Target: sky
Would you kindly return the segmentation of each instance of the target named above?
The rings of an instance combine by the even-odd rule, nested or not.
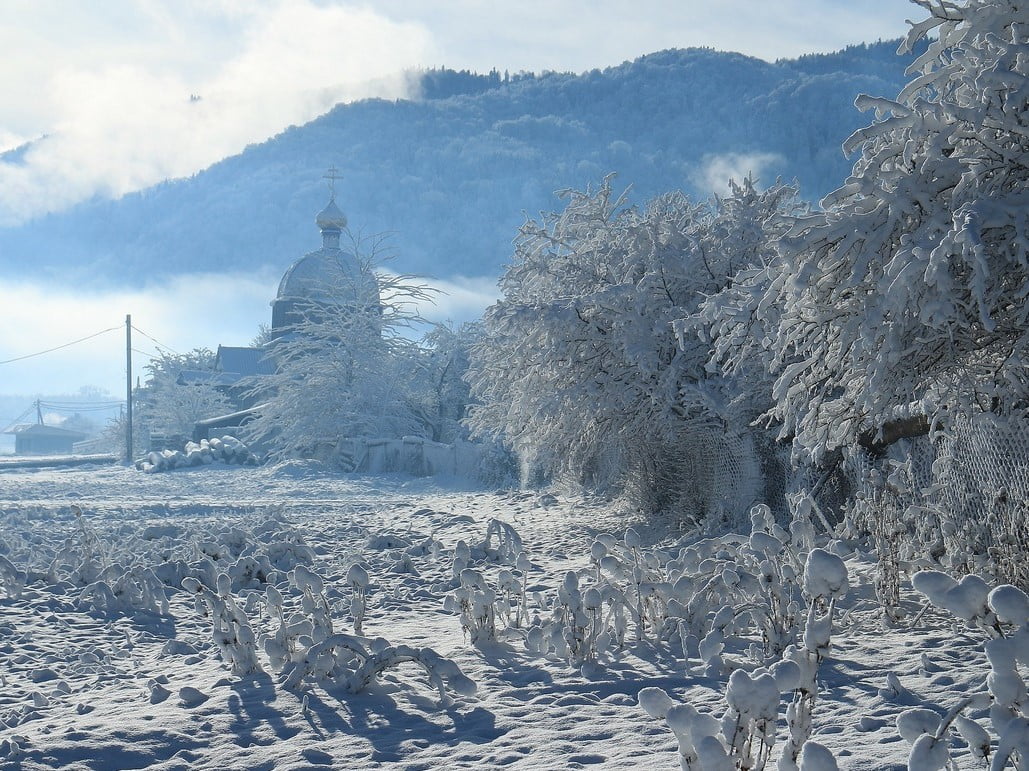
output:
[[[485,0],[381,0],[360,3],[341,0],[105,0],[100,4],[71,0],[1,0],[0,152],[22,147],[22,152],[0,157],[0,226],[10,225],[94,196],[116,197],[174,177],[187,176],[291,126],[313,119],[336,103],[371,96],[414,97],[406,70],[435,66],[482,71],[580,71],[608,66],[668,47],[708,46],[772,60],[904,35],[906,18],[923,18],[921,9],[903,0],[529,0],[502,4]],[[168,330],[166,344],[176,349],[246,343],[265,319],[276,277],[227,277],[221,286],[212,286],[209,278],[185,277],[173,285],[88,296],[31,283],[26,281],[0,287],[6,321],[0,336],[0,361],[57,345],[124,320],[124,308],[136,308],[141,327]],[[56,379],[118,391],[118,378],[92,372],[97,350],[84,344],[16,368],[4,364],[2,393],[51,393]],[[438,315],[452,318],[475,316],[492,299],[479,280],[454,279],[455,298]],[[223,305],[217,324],[198,299]]]

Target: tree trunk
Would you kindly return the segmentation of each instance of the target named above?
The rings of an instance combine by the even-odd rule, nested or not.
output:
[[[882,426],[881,431],[871,430],[860,435],[858,439],[859,445],[872,455],[877,456],[884,454],[889,446],[901,439],[927,435],[931,425],[930,420],[924,414],[888,422]]]

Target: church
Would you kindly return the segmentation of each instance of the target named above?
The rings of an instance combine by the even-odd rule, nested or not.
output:
[[[241,425],[253,417],[253,404],[248,404],[246,396],[253,378],[273,374],[275,344],[301,334],[304,321],[322,313],[346,314],[348,308],[379,308],[381,301],[378,282],[373,272],[353,254],[341,247],[341,238],[348,220],[335,201],[335,181],[340,178],[334,167],[325,175],[329,182],[329,201],[314,219],[321,236],[321,247],[296,259],[282,275],[275,298],[271,303],[272,313],[267,342],[257,347],[218,346],[214,371],[183,370],[176,381],[182,385],[213,382],[241,408],[238,412],[197,422],[194,434],[195,440]]]

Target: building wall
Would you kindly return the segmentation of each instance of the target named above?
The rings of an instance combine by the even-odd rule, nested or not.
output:
[[[15,453],[20,455],[25,454],[37,455],[46,454],[70,454],[72,450],[73,440],[59,437],[33,436],[24,436],[16,435]]]

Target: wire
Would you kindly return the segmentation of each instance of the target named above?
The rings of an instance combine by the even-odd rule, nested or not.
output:
[[[96,402],[57,402],[39,401],[40,406],[58,410],[77,409],[105,409],[123,404],[124,400],[118,401]]]
[[[1,361],[0,365],[7,364],[39,356],[69,347],[107,333],[113,331],[121,329],[121,326],[115,326],[92,334],[49,349]]]
[[[132,325],[132,329],[150,340],[158,346],[158,348],[162,348],[178,356],[183,356],[179,352],[166,345],[165,345],[149,334],[140,329],[134,325]]]
[[[27,409],[12,422],[7,426],[0,433],[6,433],[17,425],[21,423],[21,421],[25,419],[35,410],[34,404]]]
[[[59,412],[102,412],[111,411],[125,403],[123,402],[115,402],[105,406],[58,406],[49,404],[45,402],[40,402],[40,407]]]
[[[134,348],[130,348],[134,352],[152,359],[159,358],[161,353],[152,351],[145,351],[140,349]]]

